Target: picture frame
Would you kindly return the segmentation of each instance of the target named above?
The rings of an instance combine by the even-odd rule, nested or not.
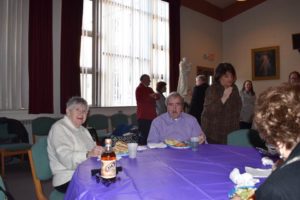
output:
[[[280,79],[280,65],[279,50],[280,50],[279,46],[273,46],[269,47],[266,47],[253,49],[251,50],[252,58],[252,80],[269,80]]]

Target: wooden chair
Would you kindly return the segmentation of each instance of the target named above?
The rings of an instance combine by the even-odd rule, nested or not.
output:
[[[114,130],[117,126],[122,125],[128,125],[128,116],[124,114],[121,111],[117,113],[112,115],[111,117],[111,121],[112,129]]]
[[[253,147],[258,147],[265,148],[265,144],[263,140],[259,137],[259,133],[256,131],[252,129],[240,129],[230,133],[227,137],[227,144],[230,145],[238,146]]]
[[[0,145],[1,163],[1,176],[5,177],[5,159],[6,157],[17,156],[21,155],[21,164],[23,163],[24,159],[24,155],[26,155],[27,154],[29,149],[30,149],[31,145],[27,143],[15,143],[11,144],[2,144]]]
[[[17,156],[21,156],[21,163],[23,163],[24,159],[24,155],[26,155],[31,146],[29,143],[20,143],[20,141],[16,140],[17,138],[15,134],[13,134],[9,133],[7,126],[7,124],[1,124],[0,130],[1,134],[3,137],[1,138],[7,137],[6,143],[4,143],[0,144],[0,148],[1,166],[1,175],[4,176],[5,176],[5,159],[6,157]],[[13,136],[14,137],[9,137],[9,136]]]
[[[5,187],[2,179],[0,176],[0,185],[5,191]],[[0,200],[4,200],[5,198],[5,197],[4,193],[0,191]]]
[[[56,119],[49,117],[39,117],[33,120],[32,121],[32,131],[33,143],[37,142],[36,141],[36,136],[46,136],[48,135],[52,125],[56,122]]]
[[[130,115],[131,123],[132,125],[137,126],[138,126],[137,120],[137,116],[136,113],[134,113]]]
[[[250,144],[249,133],[249,129],[241,129],[231,132],[227,137],[227,144],[229,145],[240,146],[244,146],[253,147],[251,143]]]
[[[109,120],[107,116],[100,114],[95,114],[90,116],[89,116],[86,123],[87,125],[87,127],[91,127],[95,129],[97,133],[97,137],[101,139],[107,137],[108,137],[112,134],[109,131]]]
[[[47,150],[47,137],[42,137],[36,142],[28,152],[31,169],[33,180],[34,183],[36,196],[38,200],[46,200],[48,199],[44,194],[41,181],[44,181],[49,180],[53,177],[49,164],[49,160]],[[63,200],[64,198],[64,194],[54,189],[51,193],[49,199],[52,200]]]

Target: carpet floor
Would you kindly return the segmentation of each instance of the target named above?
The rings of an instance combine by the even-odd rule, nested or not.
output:
[[[3,178],[6,189],[8,191],[11,193],[15,200],[36,200],[35,191],[29,162],[25,160],[23,164],[18,163],[14,163],[6,164],[5,169],[5,176],[1,178]],[[53,188],[52,187],[51,180],[42,183],[44,192],[48,197]]]

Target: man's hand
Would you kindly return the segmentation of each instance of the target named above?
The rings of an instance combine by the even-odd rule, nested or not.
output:
[[[206,136],[203,134],[202,133],[199,137],[199,144],[201,144],[205,143],[206,139]]]
[[[160,95],[156,93],[152,93],[151,95],[150,93],[150,97],[156,100],[157,100],[161,97],[158,96]]]

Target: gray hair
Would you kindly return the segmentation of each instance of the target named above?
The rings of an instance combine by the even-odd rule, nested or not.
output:
[[[87,112],[89,108],[88,105],[87,101],[83,98],[78,96],[74,96],[72,97],[68,100],[66,104],[66,108],[69,109],[75,105],[79,105],[77,104],[85,106],[87,108]]]
[[[204,75],[198,75],[196,78],[196,80],[202,80],[203,82],[207,82],[207,77]]]
[[[182,105],[184,104],[184,100],[182,96],[177,92],[171,92],[167,97],[165,101],[165,103],[167,106],[170,99],[171,98],[180,98]]]

